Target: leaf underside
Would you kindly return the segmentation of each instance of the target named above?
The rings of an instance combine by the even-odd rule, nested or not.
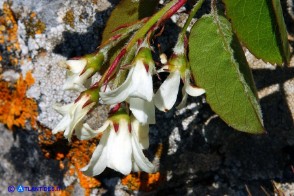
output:
[[[288,43],[286,27],[284,21],[281,6],[279,0],[222,0],[225,4],[226,8],[226,13],[228,17],[231,20],[232,26],[237,35],[239,39],[249,50],[252,53],[258,58],[260,58],[267,62],[274,64],[278,64],[289,63],[290,57],[289,43]]]
[[[102,35],[102,43],[106,41],[113,36],[120,33],[122,31],[124,31],[124,29],[113,32],[116,29],[126,24],[131,24],[139,20],[150,16],[154,13],[155,9],[158,4],[159,0],[142,0],[138,1],[130,0],[121,0],[120,2],[112,12],[108,20],[105,28]],[[124,45],[126,41],[131,37],[129,35],[128,37],[123,40],[122,40],[114,47],[109,51],[108,59],[108,63],[112,62],[120,50]]]
[[[130,0],[121,0],[120,2],[112,12],[110,17],[107,22],[106,26],[103,32],[102,41],[103,42],[114,35],[116,34],[112,32],[112,31],[121,26],[125,24],[131,23],[135,22],[140,19],[151,16],[154,12],[159,0],[142,0],[138,1]]]
[[[261,110],[256,95],[255,87],[252,75],[242,49],[236,37],[232,32],[231,26],[229,22],[226,18],[215,14],[204,16],[195,23],[191,30],[189,41],[189,56],[192,73],[197,85],[205,89],[207,101],[211,107],[227,124],[240,131],[257,134],[264,133]]]

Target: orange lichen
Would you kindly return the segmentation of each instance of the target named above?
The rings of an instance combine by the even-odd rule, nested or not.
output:
[[[8,51],[9,52],[9,56],[3,57],[2,55],[0,62],[1,64],[1,61],[6,60],[11,64],[13,65],[17,65],[18,63],[18,56],[20,52],[20,46],[18,42],[17,31],[18,31],[18,27],[17,22],[11,9],[10,8],[9,4],[5,2],[4,4],[3,2],[3,15],[0,16],[0,44],[4,46],[4,50]]]
[[[99,139],[99,137],[89,140],[85,141],[81,141],[74,138],[72,142],[68,145],[67,141],[63,137],[63,133],[59,133],[53,136],[51,130],[45,128],[40,125],[39,136],[39,143],[44,154],[46,158],[52,158],[60,161],[60,169],[68,168],[68,169],[65,175],[72,176],[77,176],[79,182],[81,186],[85,189],[85,193],[90,193],[92,188],[100,187],[101,183],[98,179],[91,177],[86,176],[79,170],[83,167],[88,164],[89,160],[90,160],[91,156],[95,149]],[[63,161],[65,158],[69,160],[68,164],[65,166]],[[68,193],[71,189],[66,189]]]
[[[155,189],[165,180],[165,176],[157,172],[153,174],[149,174],[144,172],[138,172],[136,173],[130,174],[123,178],[122,180],[122,184],[126,186],[131,190],[139,190],[146,191],[151,191]],[[161,155],[162,155],[163,145],[161,144],[159,144],[157,150],[155,154],[155,159],[160,159]]]
[[[101,136],[100,135],[90,140],[85,140],[81,141],[76,138],[72,138],[72,142],[68,144],[67,140],[63,138],[63,132],[53,135],[50,129],[42,128],[44,129],[39,131],[39,143],[44,154],[47,158],[51,158],[61,161],[60,168],[62,170],[66,169],[65,176],[76,176],[80,184],[85,190],[85,195],[90,195],[92,189],[96,188],[101,186],[101,182],[97,178],[85,176],[80,170],[83,167],[88,164],[93,153]],[[161,185],[166,180],[165,175],[158,172],[153,174],[149,174],[144,172],[137,172],[139,173],[134,173],[122,178],[122,184],[128,187],[129,190],[153,191]],[[162,152],[162,144],[159,145],[155,154],[155,159],[160,159]],[[73,184],[66,188],[65,192],[72,194],[71,188],[75,185]],[[64,161],[65,159],[70,161]],[[68,163],[65,165],[63,164]]]
[[[76,140],[72,145],[69,153],[67,156],[71,162],[75,167],[75,171],[79,179],[80,183],[81,186],[86,189],[89,189],[101,186],[101,182],[95,178],[84,175],[80,170],[83,167],[88,164],[93,153],[96,147],[96,142],[93,142]]]
[[[131,190],[135,190],[150,191],[154,190],[155,188],[159,186],[160,182],[164,181],[163,180],[163,179],[159,172],[153,174],[149,174],[144,172],[140,172],[136,173],[130,174],[123,178],[122,180],[122,184],[126,186]]]
[[[23,127],[24,129],[27,120],[30,120],[30,123],[33,128],[36,128],[36,121],[38,113],[37,112],[38,108],[36,102],[32,99],[26,97],[26,92],[29,87],[34,83],[34,79],[30,71],[26,75],[25,79],[22,78],[22,76],[20,77],[15,85],[11,85],[7,82],[1,81],[0,84],[1,91],[0,92],[0,122],[1,122],[7,125],[10,130],[14,126]]]

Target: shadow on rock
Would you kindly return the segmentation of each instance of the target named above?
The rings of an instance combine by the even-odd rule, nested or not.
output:
[[[158,190],[158,194],[178,195],[180,194],[189,195],[201,195],[205,194],[220,195],[226,194],[233,195],[248,195],[249,192],[254,195],[265,194],[264,189],[271,194],[275,192],[272,184],[272,180],[279,182],[294,182],[294,175],[291,168],[294,161],[294,153],[293,155],[294,143],[293,120],[286,97],[284,86],[285,82],[294,78],[294,72],[292,68],[277,68],[274,70],[267,70],[259,69],[253,71],[258,89],[260,90],[266,87],[277,84],[280,90],[261,98],[260,103],[262,108],[265,127],[267,134],[263,135],[252,135],[236,131],[228,126],[212,112],[208,104],[204,103],[198,98],[194,99],[190,97],[189,103],[196,103],[194,109],[187,110],[183,114],[176,116],[173,111],[163,114],[158,115],[157,119],[160,125],[155,125],[155,131],[158,142],[162,142],[166,149],[172,148],[174,151],[165,150],[161,160],[160,171],[168,173],[167,180],[169,181]],[[180,136],[175,142],[176,135]],[[188,121],[188,127],[184,124]]]
[[[15,140],[16,140],[8,153],[3,156],[14,166],[14,167],[17,172],[21,175],[21,179],[16,183],[20,183],[28,181],[31,186],[58,186],[63,188],[63,172],[59,167],[59,161],[44,158],[44,156],[38,144],[38,133],[34,130],[26,130],[16,129],[14,132],[14,136]],[[40,182],[44,182],[44,184],[40,184]]]
[[[68,58],[76,57],[77,56],[82,56],[91,53],[95,52],[97,48],[101,43],[101,39],[103,30],[105,27],[105,22],[108,18],[114,6],[112,6],[106,10],[102,12],[97,12],[95,15],[95,20],[92,25],[88,27],[86,33],[68,32],[63,32],[63,40],[61,44],[56,45],[53,51],[54,53],[59,54]],[[113,0],[109,2],[113,5],[115,5],[119,2],[117,0]],[[88,16],[83,16],[86,17]]]

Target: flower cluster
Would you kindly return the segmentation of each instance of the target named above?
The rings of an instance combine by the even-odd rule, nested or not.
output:
[[[147,149],[149,145],[149,125],[155,124],[155,108],[165,112],[171,109],[176,102],[181,81],[185,84],[182,91],[183,100],[178,107],[183,107],[186,102],[188,94],[192,96],[197,96],[202,95],[206,91],[190,84],[192,79],[188,60],[186,56],[186,48],[184,42],[183,36],[180,37],[169,60],[161,61],[164,65],[161,69],[157,70],[156,69],[152,54],[152,48],[150,44],[150,40],[153,33],[160,25],[163,22],[179,9],[186,1],[182,0],[178,2],[173,1],[167,5],[170,9],[166,12],[162,11],[162,18],[159,20],[149,19],[150,23],[146,22],[148,19],[140,21],[133,26],[129,26],[122,34],[117,34],[101,45],[98,52],[82,57],[69,60],[66,63],[70,73],[68,78],[64,85],[64,89],[70,89],[82,92],[75,102],[61,107],[54,107],[58,112],[63,115],[62,119],[53,130],[54,134],[64,130],[64,137],[70,141],[74,134],[78,139],[85,140],[95,137],[99,134],[103,135],[92,156],[90,161],[82,170],[86,175],[93,176],[101,174],[107,167],[126,175],[133,171],[144,171],[150,173],[155,172],[155,167],[145,156],[143,150]],[[102,127],[95,130],[87,124],[84,120],[87,114],[99,104],[106,104],[112,106],[108,118]],[[106,58],[111,48],[122,40],[136,28],[140,28],[142,26],[119,52],[110,65],[105,67],[110,60]],[[168,72],[170,73],[155,94],[153,87],[153,76],[162,72]],[[91,84],[90,79],[97,72],[103,75],[100,80],[94,84]]]
[[[187,59],[184,52],[184,47],[181,49],[175,48],[174,53],[161,69],[156,71],[151,48],[147,41],[143,41],[138,48],[134,57],[127,67],[127,74],[125,74],[121,82],[114,82],[111,90],[108,83],[96,83],[86,90],[85,83],[99,70],[104,62],[104,56],[101,52],[94,55],[87,56],[77,59],[67,61],[69,70],[73,73],[68,79],[65,84],[65,89],[84,90],[74,103],[59,107],[55,106],[56,110],[63,115],[63,119],[59,123],[53,130],[54,134],[64,130],[64,137],[70,141],[73,134],[79,139],[83,140],[95,137],[101,133],[103,134],[99,144],[93,154],[89,164],[81,169],[85,174],[90,176],[99,175],[107,167],[126,175],[133,171],[144,171],[150,173],[155,172],[155,167],[144,155],[143,150],[148,148],[149,144],[149,125],[155,123],[155,107],[162,111],[167,111],[171,109],[175,103],[177,98],[181,79],[184,81],[183,94],[183,99],[179,106],[184,107],[187,98],[187,94],[194,96],[202,95],[205,91],[190,84],[191,77]],[[84,118],[95,106],[99,104],[99,101],[104,104],[113,105],[108,119],[103,126],[96,130],[92,129],[88,124],[84,122]],[[170,74],[154,95],[152,75],[161,72],[170,72]],[[126,71],[123,67],[121,71]]]
[[[90,176],[99,175],[107,167],[120,172],[125,175],[129,174],[132,171],[139,171],[141,170],[152,174],[155,170],[153,165],[144,155],[142,150],[148,148],[149,144],[149,136],[148,138],[149,129],[148,125],[143,125],[136,119],[132,116],[130,116],[124,111],[119,111],[114,114],[105,122],[103,126],[96,131],[96,133],[103,133],[102,137],[99,144],[95,150],[90,161],[88,165],[81,169],[85,174]]]

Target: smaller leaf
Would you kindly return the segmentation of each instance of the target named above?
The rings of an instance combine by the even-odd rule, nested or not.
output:
[[[290,56],[289,43],[288,43],[286,27],[284,21],[281,6],[279,0],[223,0],[225,4],[226,8],[226,14],[231,20],[233,28],[236,32],[237,35],[240,40],[249,50],[252,53],[258,58],[260,58],[267,62],[275,64],[289,63]]]
[[[252,75],[242,49],[236,37],[232,32],[231,26],[229,22],[225,17],[215,15],[206,15],[197,21],[192,28],[189,40],[189,56],[192,73],[196,81],[197,85],[205,89],[207,101],[211,107],[227,124],[240,131],[257,134],[264,132],[260,107],[256,95],[255,86],[253,80]]]
[[[154,12],[159,0],[142,0],[138,1],[130,0],[121,0],[120,2],[112,12],[110,17],[107,22],[105,29],[104,29],[102,42],[106,41],[106,40],[114,35],[112,31],[121,26],[125,24],[131,23],[143,18],[151,16]]]

